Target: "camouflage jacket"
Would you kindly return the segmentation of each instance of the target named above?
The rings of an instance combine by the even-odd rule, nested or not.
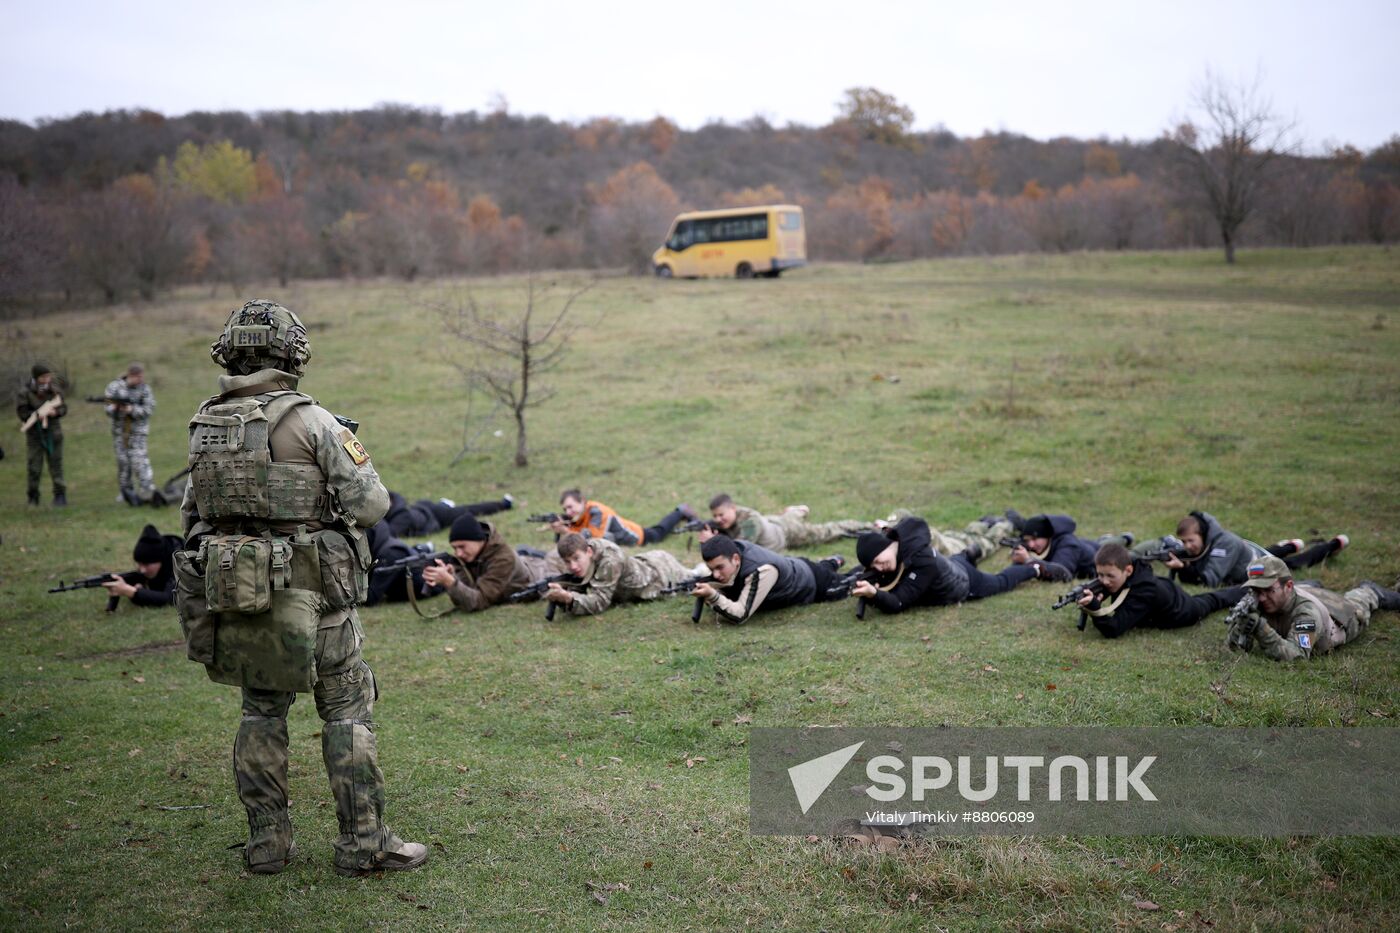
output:
[[[568,611],[574,615],[589,615],[604,612],[615,602],[651,600],[658,597],[663,587],[679,582],[688,575],[678,560],[668,552],[657,550],[629,556],[617,545],[607,540],[594,538],[587,542],[593,554],[593,561],[587,576],[574,592]]]
[[[744,540],[770,550],[779,551],[784,549],[786,544],[786,536],[781,526],[769,518],[750,508],[735,504],[736,520],[732,527],[721,532],[734,540]]]
[[[105,407],[106,414],[112,419],[114,428],[127,427],[133,433],[144,434],[149,432],[149,420],[156,404],[151,386],[144,382],[136,387],[129,386],[123,377],[119,377],[107,385],[104,395],[107,400],[120,399],[124,400],[132,407],[126,412],[119,411],[117,405],[110,401]]]
[[[66,387],[55,377],[48,392],[41,393],[35,381],[31,379],[16,393],[16,412],[21,424],[56,394],[61,396],[66,394]],[[62,437],[61,419],[68,411],[66,400],[48,417],[48,430],[51,437]],[[39,436],[40,426],[37,422],[31,429],[32,436]]]
[[[1231,636],[1239,632],[1250,636],[1264,654],[1277,661],[1309,659],[1315,654],[1324,654],[1346,642],[1357,626],[1357,610],[1339,594],[1324,589],[1305,586],[1295,586],[1293,598],[1278,614],[1270,616],[1256,610],[1232,626]]]

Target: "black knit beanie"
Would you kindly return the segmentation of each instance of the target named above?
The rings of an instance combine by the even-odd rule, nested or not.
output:
[[[1033,516],[1025,520],[1022,533],[1025,537],[1050,538],[1054,536],[1052,525],[1047,515],[1042,514]]]
[[[52,368],[41,362],[36,362],[31,369],[32,378],[37,379],[41,376],[53,372]]]
[[[883,533],[875,531],[868,531],[860,535],[857,541],[856,550],[857,558],[862,566],[869,567],[874,559],[878,557],[893,541]]]
[[[142,564],[165,563],[170,557],[169,550],[163,537],[154,526],[148,524],[143,529],[133,551],[133,558],[136,563]]]
[[[449,541],[485,541],[488,536],[486,531],[472,514],[464,513],[452,523],[449,534]]]

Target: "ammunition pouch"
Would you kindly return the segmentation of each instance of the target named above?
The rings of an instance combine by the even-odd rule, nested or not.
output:
[[[253,615],[267,612],[272,606],[272,591],[290,588],[291,581],[291,545],[286,539],[245,535],[222,535],[206,537],[200,553],[205,567],[206,602],[210,612]]]

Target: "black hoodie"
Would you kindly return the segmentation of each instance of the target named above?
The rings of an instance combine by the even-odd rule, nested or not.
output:
[[[1078,525],[1069,515],[1052,514],[1033,516],[1028,522],[1042,521],[1048,524],[1050,534],[1033,536],[1049,537],[1050,543],[1044,555],[1036,555],[1042,559],[1063,566],[1075,577],[1088,580],[1095,576],[1095,556],[1098,548],[1095,543],[1073,535]],[[1029,523],[1026,534],[1031,534]]]
[[[878,590],[871,602],[884,613],[897,613],[916,605],[940,606],[960,603],[967,598],[969,587],[967,574],[960,565],[937,554],[931,546],[931,535],[926,520],[909,516],[885,533],[890,540],[898,543],[896,569],[875,582]]]
[[[161,539],[164,553],[156,577],[148,579],[137,573],[128,580],[139,585],[135,592],[130,598],[135,605],[151,608],[173,605],[175,601],[175,579],[173,569],[173,554],[185,547],[183,539],[175,535],[162,535]]]
[[[1193,625],[1203,617],[1201,609],[1181,587],[1171,580],[1155,575],[1148,561],[1135,560],[1129,577],[1120,592],[1091,602],[1087,615],[1104,638],[1115,638],[1136,627],[1173,628]]]

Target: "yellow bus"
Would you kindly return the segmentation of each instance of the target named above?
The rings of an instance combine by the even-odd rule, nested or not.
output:
[[[654,270],[657,277],[778,277],[783,270],[806,265],[804,220],[802,207],[784,204],[742,208],[681,213],[674,221],[663,246],[652,255]]]

